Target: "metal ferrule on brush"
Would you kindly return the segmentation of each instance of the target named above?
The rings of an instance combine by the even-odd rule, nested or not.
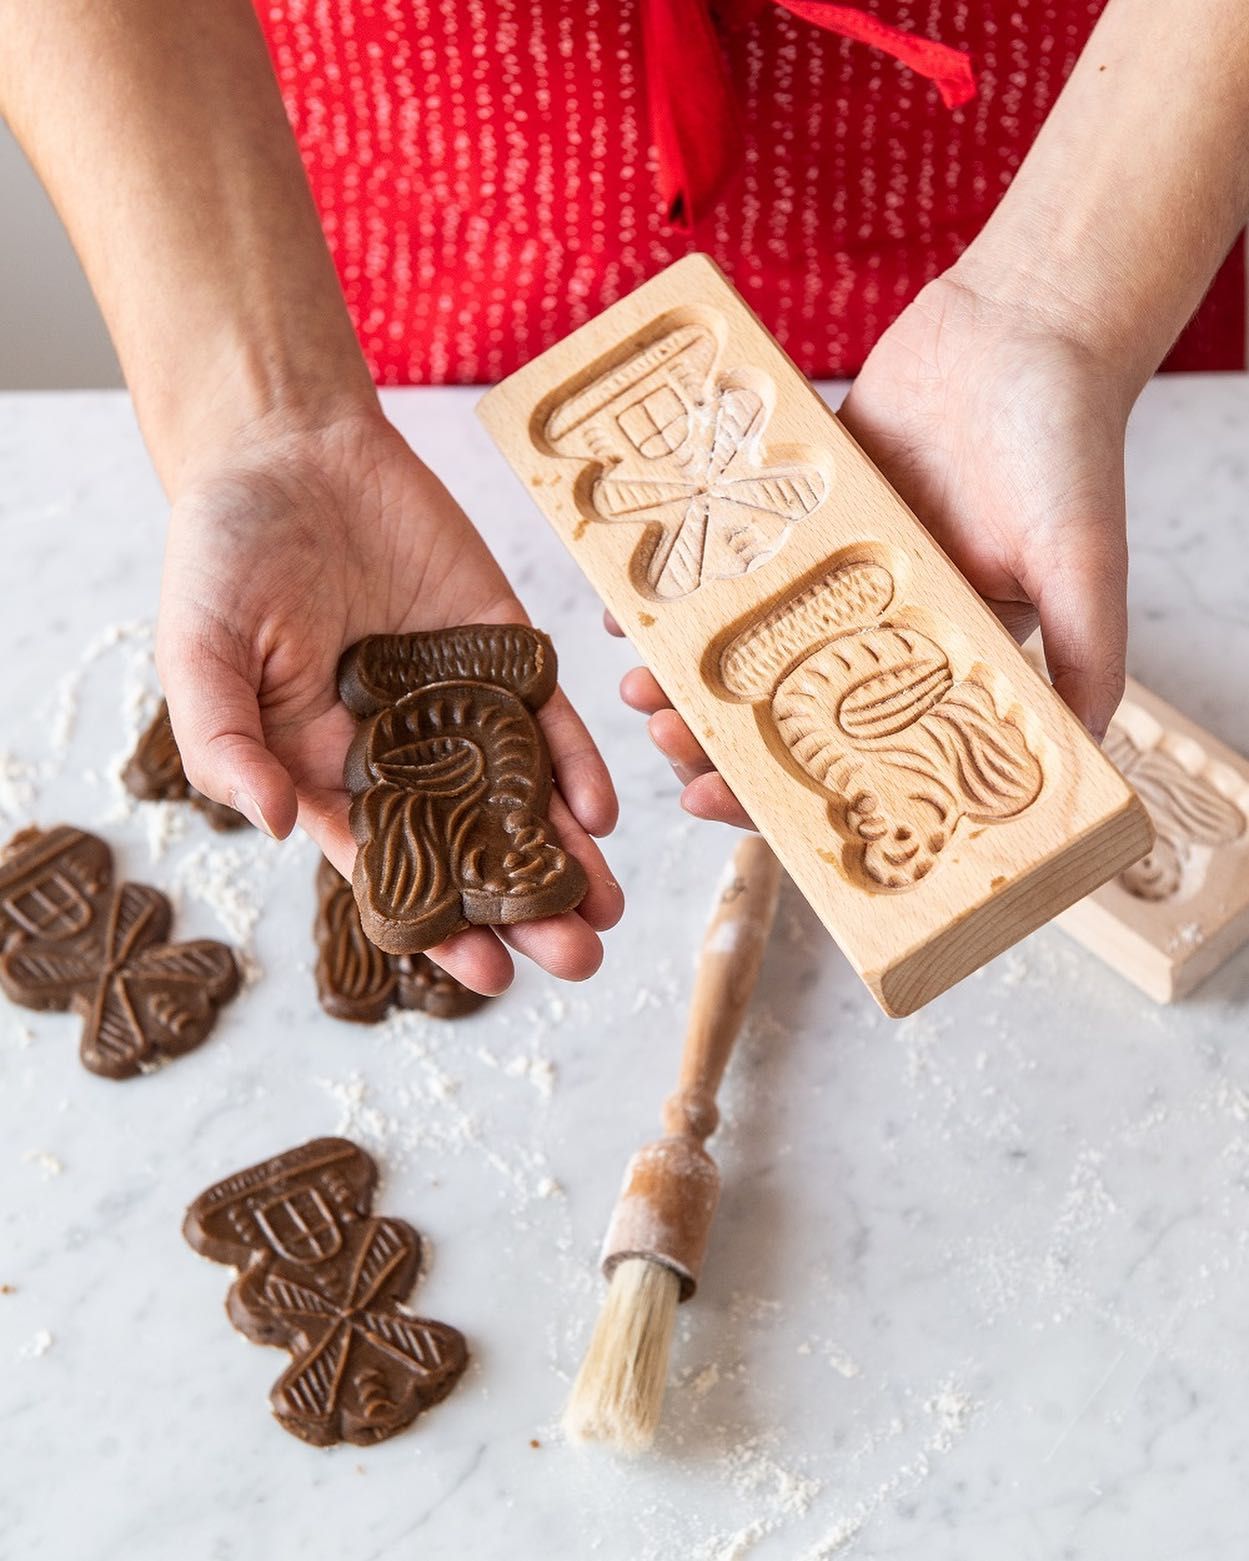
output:
[[[643,1258],[669,1268],[680,1280],[680,1301],[688,1300],[696,1291],[720,1189],[720,1176],[712,1158],[694,1137],[670,1135],[643,1148],[630,1160],[603,1247],[602,1268],[609,1280],[617,1264],[628,1258]]]

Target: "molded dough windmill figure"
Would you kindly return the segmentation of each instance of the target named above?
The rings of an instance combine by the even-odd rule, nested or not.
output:
[[[774,555],[791,527],[823,503],[828,483],[819,468],[808,463],[762,467],[759,447],[770,409],[761,393],[742,378],[712,377],[720,347],[710,328],[686,324],[662,336],[556,408],[543,431],[555,454],[594,461],[601,469],[588,497],[598,520],[650,524],[633,562],[656,598],[677,599],[694,592],[704,580],[738,577]]]

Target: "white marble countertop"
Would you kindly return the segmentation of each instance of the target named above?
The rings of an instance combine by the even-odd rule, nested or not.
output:
[[[370,1031],[335,1023],[318,1010],[310,975],[313,853],[308,843],[214,837],[195,816],[122,808],[111,774],[154,683],[149,648],[164,514],[125,400],[117,394],[0,397],[0,828],[66,819],[104,832],[126,873],[174,893],[183,932],[245,940],[262,973],[200,1051],[151,1077],[115,1085],[82,1071],[73,1019],[0,1007],[0,1466],[2,1561],[250,1561],[250,1557],[788,1561],[847,1556],[932,1561],[1237,1561],[1245,1554],[1249,1301],[1249,955],[1237,957],[1181,1008],[1161,1010],[1049,928],[907,1021],[885,1021],[792,891],[785,899],[751,1022],[726,1085],[727,1124],[714,1144],[726,1185],[701,1294],[681,1314],[665,1428],[654,1454],[630,1465],[564,1447],[554,1424],[599,1303],[595,1250],[627,1156],[651,1136],[674,1070],[694,952],[728,835],[680,816],[670,775],[614,692],[630,653],[601,634],[593,596],[471,417],[472,393],[414,391],[390,397],[391,413],[473,512],[562,652],[566,681],[612,761],[626,807],[610,856],[632,900],[601,973],[584,988],[561,987],[530,968],[488,1013],[451,1026],[412,1017]],[[465,1330],[475,1362],[454,1396],[388,1445],[317,1452],[278,1429],[265,1400],[287,1357],[243,1342],[222,1313],[230,1272],[193,1255],[178,1230],[185,1203],[219,1176],[333,1130],[353,1136],[381,1160],[380,1209],[414,1222],[432,1251],[414,1306]],[[1249,383],[1229,378],[1154,384],[1133,422],[1129,456],[1134,542],[1131,671],[1234,746],[1249,751]]]

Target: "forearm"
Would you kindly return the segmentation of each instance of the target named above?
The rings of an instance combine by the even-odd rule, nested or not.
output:
[[[1152,373],[1191,314],[1249,212],[1249,7],[1241,0],[1110,0],[1075,70],[1016,178],[985,229],[956,267],[956,275],[992,297],[1038,311],[1121,369],[1132,394]]]
[[[0,0],[0,106],[52,196],[80,255],[113,336],[154,461],[168,490],[175,490],[205,448],[221,446],[242,425],[285,416],[314,417],[372,398],[371,384],[346,311],[255,17],[247,0]]]

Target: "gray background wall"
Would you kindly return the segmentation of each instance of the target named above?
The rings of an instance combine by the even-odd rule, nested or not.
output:
[[[110,387],[121,383],[120,372],[102,321],[71,246],[46,195],[7,128],[0,121],[0,389]]]

